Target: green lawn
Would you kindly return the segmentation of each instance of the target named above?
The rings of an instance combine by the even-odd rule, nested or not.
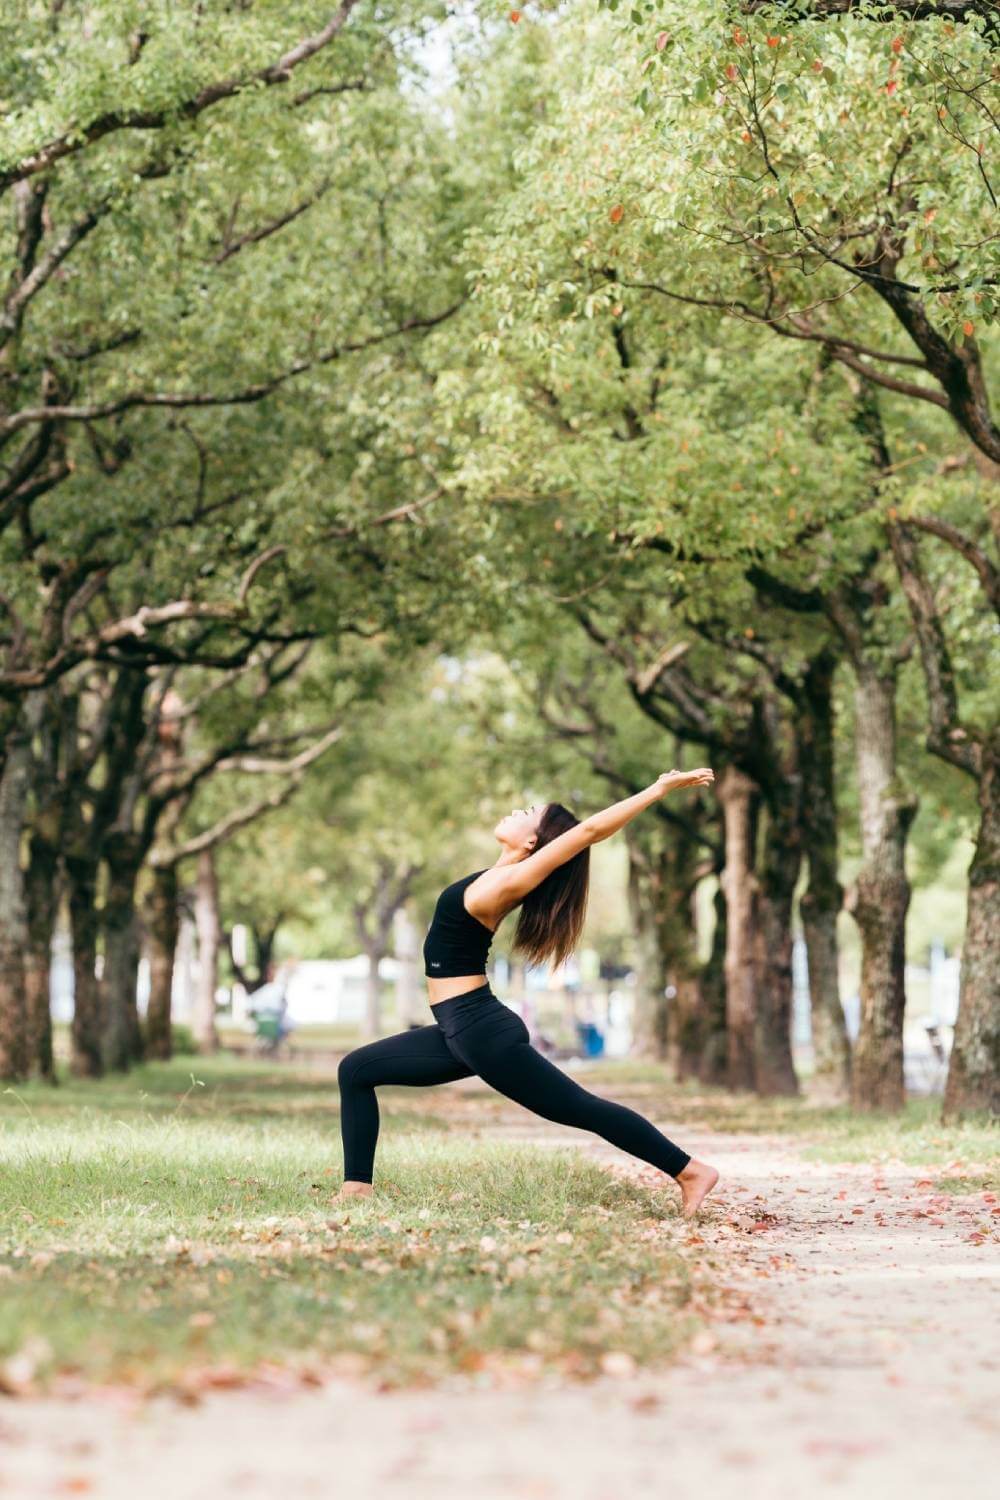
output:
[[[469,1372],[512,1361],[588,1377],[609,1361],[665,1362],[699,1325],[694,1307],[710,1292],[711,1268],[684,1244],[691,1233],[677,1214],[675,1195],[623,1182],[570,1149],[554,1151],[471,1137],[436,1112],[444,1091],[383,1090],[376,1199],[345,1205],[330,1202],[341,1176],[336,1084],[330,1077],[233,1059],[198,1059],[145,1067],[99,1084],[32,1085],[0,1094],[0,1357],[15,1374],[29,1364],[40,1387],[58,1373],[164,1388],[209,1371],[234,1378],[263,1359],[307,1367],[372,1367],[390,1384],[421,1381],[458,1368]]]
[[[54,1376],[127,1381],[152,1390],[202,1381],[236,1381],[264,1360],[315,1373],[322,1368],[370,1369],[391,1386],[511,1364],[586,1378],[602,1369],[667,1362],[723,1297],[711,1251],[677,1215],[677,1197],[610,1174],[572,1148],[534,1148],[503,1138],[503,1125],[522,1113],[491,1091],[383,1089],[379,1094],[383,1124],[373,1200],[338,1204],[332,1197],[341,1180],[338,1095],[333,1073],[222,1056],[146,1066],[97,1084],[65,1081],[56,1089],[37,1084],[0,1092],[0,1388],[43,1387]],[[765,1101],[668,1081],[657,1064],[601,1061],[572,1070],[585,1085],[649,1113],[682,1143],[691,1127],[795,1136],[807,1155],[834,1161],[899,1162],[925,1168],[937,1188],[959,1192],[997,1186],[1000,1132],[984,1121],[943,1128],[937,1100],[913,1100],[900,1118],[869,1117],[794,1100]]]

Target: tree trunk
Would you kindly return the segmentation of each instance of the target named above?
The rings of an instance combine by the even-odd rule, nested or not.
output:
[[[718,885],[713,898],[715,921],[710,956],[700,975],[701,1003],[704,1009],[703,1048],[698,1075],[701,1082],[712,1085],[725,1085],[728,1075],[728,1044],[725,963],[727,948],[727,905],[720,872]]]
[[[944,1120],[955,1120],[972,1111],[987,1111],[994,1116],[1000,1115],[1000,735],[995,729],[991,738],[984,739],[978,793],[981,816],[974,856],[969,871],[967,919],[962,951],[960,1000],[944,1100]]]
[[[76,1077],[99,1077],[103,1073],[102,1024],[101,994],[96,975],[98,916],[96,904],[97,861],[84,855],[69,852],[64,860],[69,893],[69,909],[73,951],[74,1009],[71,1033],[72,1052],[71,1070]]]
[[[733,1089],[754,1089],[756,1080],[754,1034],[756,1011],[756,991],[753,935],[757,924],[757,883],[752,863],[760,788],[738,768],[728,764],[716,784],[724,816],[726,860],[721,879],[726,901],[726,941],[725,968],[727,1041],[727,1085]]]
[[[176,864],[153,865],[151,886],[146,905],[148,947],[150,966],[150,989],[146,1018],[146,1052],[150,1059],[169,1060],[172,1055],[171,1011],[175,952],[179,933],[178,884]]]
[[[628,859],[628,894],[636,956],[636,982],[633,1021],[633,1049],[636,1056],[663,1061],[668,1055],[668,1002],[666,996],[667,973],[655,911],[658,888],[647,851],[626,834]]]
[[[31,748],[29,723],[24,715],[19,715],[8,733],[0,773],[0,1079],[17,1082],[25,1078],[29,1063],[25,973],[25,955],[28,938],[27,914],[21,856],[21,844],[29,786]]]
[[[55,1082],[50,991],[51,949],[58,902],[58,849],[47,830],[37,824],[30,840],[28,867],[25,876],[28,936],[25,960],[25,993],[27,1017],[28,1067],[36,1069],[42,1078]]]
[[[629,839],[629,897],[639,958],[639,996],[636,1024],[638,1054],[667,1060],[671,1075],[677,1080],[702,1077],[711,1029],[718,1019],[710,1014],[702,988],[697,949],[696,888],[705,872],[703,841],[699,838],[696,823],[708,815],[706,805],[694,800],[683,826],[672,822],[655,830],[652,835],[633,834]]]
[[[103,1038],[105,1067],[124,1072],[143,1055],[143,1047],[137,1008],[137,985],[139,954],[135,892],[141,860],[141,845],[137,834],[117,832],[108,835],[105,845],[108,883],[103,913],[104,967],[102,979],[106,1024]]]
[[[359,942],[369,961],[365,1021],[365,1035],[376,1037],[381,1030],[381,994],[378,967],[381,958],[388,953],[395,914],[409,898],[413,879],[418,872],[418,866],[409,865],[400,873],[390,861],[380,860],[374,889],[367,898],[354,900],[353,911]]]
[[[395,952],[397,963],[396,1000],[399,1025],[403,1029],[423,1021],[419,972],[420,949],[417,929],[407,906],[402,906],[397,910],[394,922]]]
[[[702,994],[697,953],[697,933],[694,910],[694,892],[689,882],[687,890],[671,886],[665,891],[659,914],[658,929],[663,957],[667,992],[668,1052],[673,1077],[678,1081],[700,1077],[707,1038],[707,1017]],[[690,870],[685,873],[690,883]]]
[[[850,1047],[839,989],[837,921],[844,894],[838,878],[837,814],[834,775],[834,723],[832,693],[835,658],[832,652],[822,652],[811,660],[803,684],[803,698],[808,711],[800,714],[797,726],[803,799],[801,813],[804,845],[808,861],[809,883],[799,902],[807,955],[814,1067],[811,1088],[816,1094],[832,1102],[846,1100],[850,1086]]]
[[[215,1051],[219,1044],[215,1020],[215,997],[218,984],[219,949],[221,940],[218,888],[213,849],[202,850],[198,857],[195,898],[195,920],[198,938],[198,975],[193,1022],[194,1039],[200,1051],[207,1052]]]
[[[756,1007],[754,1019],[754,1079],[757,1092],[765,1096],[787,1096],[799,1093],[791,1046],[793,991],[792,958],[792,901],[801,861],[801,836],[798,789],[788,781],[773,801],[763,806],[758,834],[757,919],[753,926],[751,943],[756,973]]]
[[[381,1024],[381,985],[379,973],[379,963],[381,955],[379,949],[370,945],[367,950],[368,960],[368,972],[366,978],[366,998],[364,1034],[369,1037],[376,1037],[380,1034]]]
[[[809,1092],[819,1099],[831,1103],[845,1102],[849,1096],[851,1060],[845,1017],[839,994],[839,953],[836,912],[832,905],[833,892],[820,861],[810,860],[810,882],[800,901],[800,913],[806,950],[810,999],[810,1016],[814,1062]]]
[[[898,780],[896,763],[895,676],[881,673],[867,659],[855,662],[856,746],[862,837],[863,863],[845,904],[859,926],[862,943],[861,1002],[860,1030],[852,1066],[851,1099],[855,1109],[899,1111],[905,1100],[903,1053],[905,926],[911,890],[905,868],[906,841],[918,804],[915,796],[904,791]]]

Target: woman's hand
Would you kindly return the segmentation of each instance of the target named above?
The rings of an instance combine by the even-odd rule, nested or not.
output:
[[[659,776],[655,784],[662,795],[670,791],[695,786],[706,786],[714,783],[714,773],[711,768],[704,767],[688,771],[672,770]]]

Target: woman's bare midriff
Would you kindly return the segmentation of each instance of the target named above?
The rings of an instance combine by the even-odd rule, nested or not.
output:
[[[487,983],[487,976],[483,974],[466,976],[452,976],[439,978],[429,977],[426,980],[429,998],[431,1004],[471,991]]]

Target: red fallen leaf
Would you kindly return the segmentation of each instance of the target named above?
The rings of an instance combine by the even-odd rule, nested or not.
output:
[[[614,206],[610,212],[609,217],[611,222],[615,224],[619,223],[623,216],[624,210],[623,205],[619,203]]]
[[[749,1227],[749,1232],[753,1233],[767,1230],[772,1226],[767,1222],[763,1220],[756,1222]]]
[[[983,1199],[985,1203],[994,1203],[997,1201],[996,1194],[989,1192],[983,1192]]]
[[[766,40],[768,47],[777,47],[780,43],[780,36],[768,36]]]
[[[652,1411],[658,1409],[661,1404],[661,1398],[657,1395],[653,1393],[646,1393],[635,1398],[629,1403],[632,1409],[639,1412],[646,1411]]]
[[[816,1456],[836,1455],[841,1456],[862,1456],[877,1452],[884,1444],[877,1440],[861,1440],[846,1438],[818,1438],[807,1440],[803,1445],[805,1451]]]
[[[925,1186],[933,1186],[933,1179],[925,1177],[917,1180],[916,1186],[920,1187]]]
[[[891,43],[891,48],[893,52],[897,54],[901,52],[903,47],[903,36],[896,36]]]
[[[521,17],[521,13],[516,10],[510,12],[509,20],[514,24],[518,23]]]
[[[885,85],[885,90],[888,95],[892,95],[898,87],[898,82],[892,78]]]
[[[860,1207],[856,1207],[852,1209],[852,1214],[857,1215],[863,1214],[864,1209]]]
[[[963,325],[963,331],[966,336],[972,336],[974,332],[974,324],[970,321],[966,320]]]

